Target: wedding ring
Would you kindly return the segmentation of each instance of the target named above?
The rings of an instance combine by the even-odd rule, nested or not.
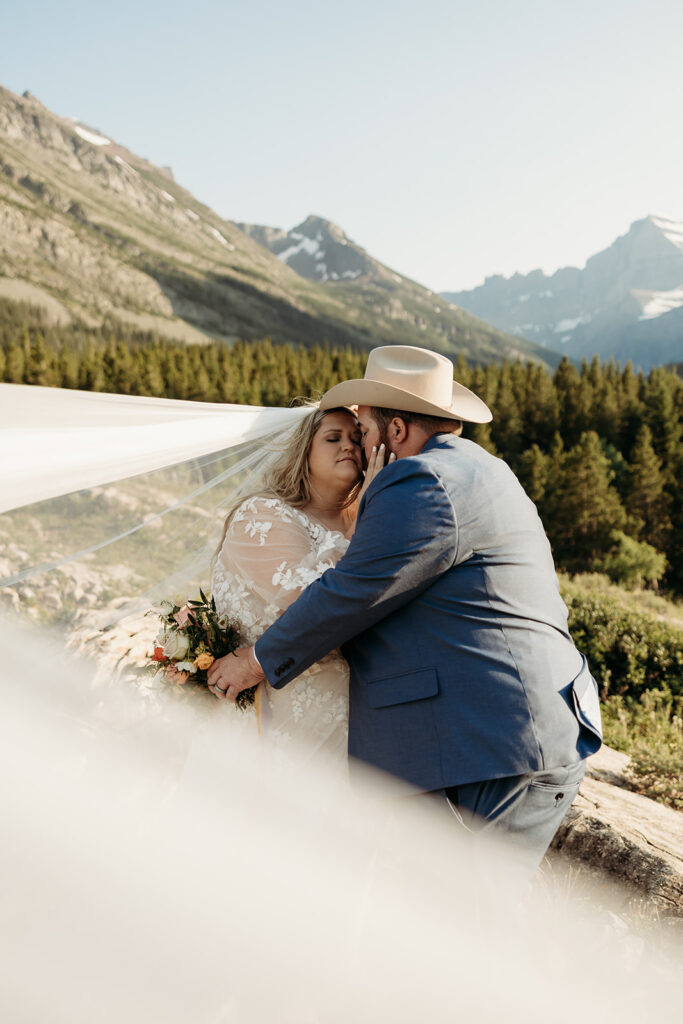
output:
[[[227,689],[223,690],[223,689],[216,685],[215,684],[214,689],[218,692],[223,694],[227,694]]]

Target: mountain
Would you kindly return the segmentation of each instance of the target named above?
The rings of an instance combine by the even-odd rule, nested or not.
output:
[[[291,230],[241,223],[236,224],[247,236],[263,245],[281,261],[309,281],[318,283],[336,301],[370,315],[374,322],[373,333],[387,341],[421,345],[453,354],[459,352],[474,360],[485,361],[502,358],[540,361],[555,367],[561,358],[557,352],[510,335],[494,335],[490,326],[420,285],[379,262],[349,238],[339,226],[319,216],[312,215]]]
[[[257,225],[237,223],[244,233],[264,245],[283,262],[307,279],[321,282],[354,280],[361,277],[387,281],[401,281],[400,277],[368,255],[366,251],[351,241],[341,228],[329,221],[317,216],[311,215],[301,224],[289,231]]]
[[[487,278],[484,284],[470,291],[444,293],[444,297],[506,331],[561,350],[574,360],[598,354],[602,359],[614,358],[623,364],[630,359],[641,369],[680,360],[683,356],[683,224],[655,216],[649,216],[632,224],[627,234],[618,238],[610,247],[590,258],[584,269],[562,268],[550,277],[537,270],[525,275],[516,274],[508,279],[498,275]]]
[[[246,227],[224,220],[175,181],[171,171],[141,158],[90,125],[56,116],[27,92],[22,98],[0,87],[0,295],[42,306],[55,321],[93,324],[118,321],[170,337],[199,342],[209,337],[254,339],[269,336],[275,341],[309,345],[326,342],[365,348],[384,343],[418,344],[483,362],[505,357],[539,360],[554,365],[560,357],[484,323],[382,265],[346,240],[340,228],[314,217],[301,226],[302,238],[276,229]],[[323,233],[327,245],[325,262],[313,253],[310,232]],[[309,257],[318,271],[312,274]]]

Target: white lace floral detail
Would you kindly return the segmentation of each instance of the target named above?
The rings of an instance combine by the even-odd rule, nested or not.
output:
[[[309,568],[302,566],[291,568],[283,561],[274,574],[272,580],[274,586],[279,586],[287,590],[301,590],[320,577],[325,571],[334,565],[331,561],[318,562],[314,568]]]
[[[245,529],[248,534],[253,537],[257,537],[260,545],[265,545],[267,535],[272,527],[272,523],[265,522],[261,523],[258,523],[252,520],[246,521]]]
[[[340,532],[332,531],[278,499],[257,496],[242,503],[234,514],[213,571],[212,590],[219,613],[231,615],[242,623],[244,643],[254,643],[306,587],[334,565],[345,552],[349,542]],[[326,751],[345,766],[348,724],[348,666],[338,651],[334,651],[280,690],[264,685],[263,731],[270,745],[282,750],[301,752]]]

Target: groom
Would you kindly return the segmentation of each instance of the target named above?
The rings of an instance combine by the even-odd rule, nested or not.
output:
[[[501,832],[523,849],[528,865],[537,866],[576,793],[584,771],[584,759],[601,745],[597,686],[568,633],[566,609],[560,596],[550,548],[535,508],[507,464],[459,435],[462,421],[487,422],[492,416],[484,402],[453,380],[452,362],[435,352],[407,346],[386,346],[370,352],[365,378],[338,384],[323,397],[321,409],[356,404],[366,455],[383,443],[397,458],[374,478],[360,503],[355,534],[343,559],[309,587],[252,647],[215,662],[209,673],[210,689],[230,700],[265,677],[275,689],[286,685],[319,658],[341,645],[350,666],[349,754],[404,779],[420,790],[443,794],[466,827]]]

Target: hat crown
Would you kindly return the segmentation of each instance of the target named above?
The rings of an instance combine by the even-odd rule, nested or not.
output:
[[[441,419],[456,419],[469,422],[482,423],[491,421],[491,411],[480,398],[453,379],[454,364],[447,358],[439,353],[414,346],[392,345],[375,348],[369,353],[365,378],[341,382],[328,390],[320,401],[320,408],[324,410],[339,406],[362,405],[398,410]]]
[[[451,405],[453,393],[453,363],[442,355],[428,350],[410,346],[384,346],[372,350],[369,355],[364,379],[393,386],[432,403],[446,408]]]

